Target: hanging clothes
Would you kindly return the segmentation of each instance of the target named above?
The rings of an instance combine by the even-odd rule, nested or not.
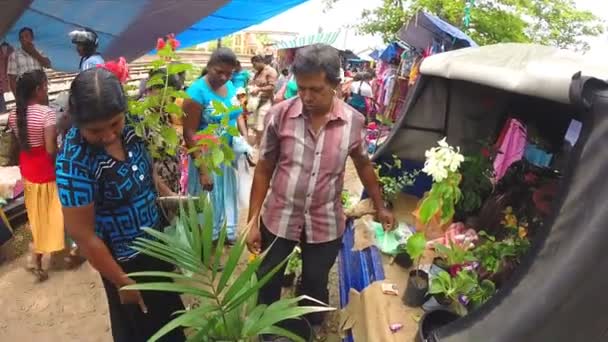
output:
[[[519,120],[511,118],[507,122],[503,128],[497,142],[498,153],[494,161],[495,182],[498,182],[505,174],[507,170],[513,163],[522,159],[525,149],[527,141],[527,133],[526,128]]]

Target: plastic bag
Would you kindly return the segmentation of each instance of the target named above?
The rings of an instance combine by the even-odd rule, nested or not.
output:
[[[397,228],[391,231],[384,231],[381,223],[373,221],[370,228],[374,230],[376,239],[376,245],[382,253],[394,256],[402,252],[403,252],[401,246],[405,244],[408,238],[413,235],[412,230],[404,223],[399,223]]]

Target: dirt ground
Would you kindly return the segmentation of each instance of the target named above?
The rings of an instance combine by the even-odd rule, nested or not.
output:
[[[79,269],[68,271],[51,269],[49,280],[43,283],[36,283],[32,275],[25,270],[26,258],[23,254],[30,238],[26,228],[22,227],[16,231],[15,239],[0,248],[0,333],[0,341],[91,342],[111,342],[111,338],[107,305],[103,288],[98,273],[85,263]],[[321,334],[321,340],[330,342],[339,341],[338,330],[339,315],[336,310],[329,318]],[[345,178],[345,187],[353,197],[360,196],[362,188],[352,164],[348,163]],[[339,282],[336,264],[330,275],[330,306],[339,308]]]

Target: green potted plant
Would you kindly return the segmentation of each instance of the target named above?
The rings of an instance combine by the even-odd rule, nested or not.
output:
[[[470,155],[466,155],[460,169],[462,176],[462,180],[459,186],[462,193],[462,199],[456,204],[456,215],[461,219],[470,215],[474,215],[478,212],[486,198],[491,194],[493,187],[492,180],[494,176],[493,161],[493,155],[488,148],[483,148],[480,152]]]
[[[143,283],[128,286],[124,289],[174,292],[191,296],[199,300],[200,306],[176,313],[175,319],[156,333],[150,340],[155,342],[170,331],[178,327],[185,327],[190,341],[232,341],[237,342],[256,341],[259,335],[270,334],[288,337],[294,341],[306,341],[304,337],[295,334],[278,325],[280,322],[298,318],[309,313],[334,310],[319,302],[319,306],[297,306],[302,299],[317,300],[304,296],[280,300],[270,305],[257,304],[258,291],[289,261],[288,257],[269,273],[259,280],[255,275],[265,255],[264,253],[239,269],[240,261],[245,259],[246,244],[244,236],[238,239],[224,260],[224,246],[227,231],[223,228],[215,244],[212,236],[213,210],[207,198],[203,196],[197,201],[189,199],[186,206],[180,205],[179,214],[175,221],[175,234],[159,232],[153,229],[144,229],[152,238],[140,238],[134,244],[134,248],[145,254],[173,264],[181,272],[139,272],[128,275],[136,279],[150,276],[167,278],[167,282]]]
[[[469,264],[477,261],[477,259],[472,252],[450,241],[450,248],[439,243],[435,244],[434,247],[438,255],[434,262],[439,267],[449,271],[449,272],[453,277],[462,268]]]
[[[418,176],[419,172],[418,170],[410,173],[402,170],[402,165],[401,161],[397,156],[393,155],[393,161],[391,164],[385,163],[375,168],[376,173],[381,187],[383,198],[387,207],[392,208],[393,205],[398,196],[405,187],[413,185],[417,176]],[[384,174],[389,174],[386,176],[382,175]]]
[[[428,290],[429,282],[428,273],[420,269],[420,262],[425,251],[427,242],[423,233],[419,232],[409,237],[405,246],[406,251],[412,260],[415,260],[415,269],[410,271],[406,288],[403,297],[403,301],[407,306],[417,307],[423,304]]]
[[[426,159],[424,167],[421,171],[432,177],[433,183],[430,191],[425,194],[413,214],[417,220],[416,227],[417,231],[425,231],[427,237],[432,239],[442,235],[444,228],[450,224],[455,213],[455,206],[462,199],[462,194],[459,185],[462,177],[459,171],[460,165],[464,160],[464,156],[459,153],[459,149],[448,145],[445,138],[438,142],[438,146],[430,149],[425,152]]]
[[[301,251],[299,247],[295,247],[294,251],[289,258],[287,264],[284,274],[283,281],[283,287],[292,287],[294,284],[295,278],[298,272],[301,272],[302,263],[301,256]]]

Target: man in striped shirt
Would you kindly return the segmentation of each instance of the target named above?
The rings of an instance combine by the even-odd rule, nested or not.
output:
[[[392,213],[384,207],[380,189],[372,164],[367,155],[364,137],[365,117],[335,96],[335,90],[340,82],[340,64],[338,52],[330,46],[317,44],[299,50],[294,61],[293,70],[298,86],[299,97],[282,102],[269,111],[260,148],[260,157],[254,175],[249,214],[250,229],[247,239],[249,249],[256,254],[265,250],[273,244],[259,270],[259,278],[269,272],[290,254],[294,247],[299,243],[302,250],[302,282],[296,292],[300,295],[306,295],[327,303],[329,298],[327,289],[328,275],[341,246],[345,223],[341,199],[346,158],[351,157],[361,180],[376,207],[378,219],[388,229],[393,229],[394,221]],[[260,303],[271,304],[280,298],[283,270],[279,272],[260,292]],[[308,317],[313,325],[321,324],[323,320],[322,314]]]
[[[43,68],[51,68],[51,62],[49,58],[44,55],[44,53],[37,49],[34,43],[34,31],[28,27],[23,27],[19,32],[19,39],[21,44],[20,48],[15,49],[9,57],[8,61],[7,72],[9,79],[9,85],[14,97],[16,92],[16,81],[18,77],[27,72],[34,70],[43,70]]]

